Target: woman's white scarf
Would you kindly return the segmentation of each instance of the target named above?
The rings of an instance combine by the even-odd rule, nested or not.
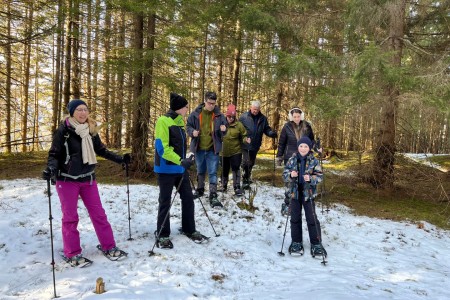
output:
[[[94,150],[92,139],[89,128],[89,124],[88,122],[81,124],[72,117],[70,117],[69,120],[70,125],[75,128],[75,132],[80,136],[82,140],[81,143],[83,163],[85,164],[87,163],[90,165],[97,163],[96,154]]]

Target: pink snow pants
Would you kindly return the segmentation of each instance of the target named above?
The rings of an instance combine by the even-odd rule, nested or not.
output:
[[[96,181],[91,182],[59,181],[56,182],[56,188],[60,199],[62,214],[62,233],[64,252],[65,257],[72,257],[81,253],[80,236],[77,226],[79,221],[79,218],[77,210],[78,196],[80,196],[87,210],[94,227],[98,239],[103,250],[108,250],[116,246],[111,226],[107,219],[106,214],[101,202]]]

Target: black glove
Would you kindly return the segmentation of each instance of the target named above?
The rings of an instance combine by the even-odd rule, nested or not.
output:
[[[55,178],[56,172],[54,171],[56,170],[51,167],[48,167],[43,171],[42,176],[43,179],[48,181],[51,180],[52,185],[54,185],[56,181]]]
[[[273,138],[277,138],[277,133],[274,131],[272,132],[270,137]]]
[[[190,156],[184,159],[181,159],[181,166],[183,166],[186,170],[190,169],[190,167],[194,164],[195,160],[195,159],[194,155],[190,155]]]
[[[130,154],[128,153],[127,153],[123,155],[123,163],[128,164],[126,165],[130,164],[132,158]]]

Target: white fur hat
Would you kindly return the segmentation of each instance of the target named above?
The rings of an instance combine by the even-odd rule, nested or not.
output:
[[[299,111],[301,115],[300,120],[304,120],[304,113],[300,108],[296,107],[292,108],[289,112],[288,117],[289,117],[289,121],[293,121],[293,113]]]

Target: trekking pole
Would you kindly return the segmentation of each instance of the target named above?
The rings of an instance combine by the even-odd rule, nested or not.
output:
[[[161,227],[158,233],[157,234],[155,241],[151,250],[149,252],[148,250],[149,256],[151,256],[155,255],[154,251],[153,251],[155,247],[159,240],[160,235],[170,214],[170,210],[174,202],[175,198],[178,193],[184,179],[185,173],[187,172],[183,173],[183,174],[177,187],[174,195],[172,199],[167,212],[161,225]]]
[[[199,202],[200,202],[202,207],[209,222],[214,232],[215,236],[215,237],[219,237],[220,235],[221,234],[217,234],[212,223],[210,218],[205,207],[200,198],[198,198]],[[195,189],[194,183],[193,182],[189,174],[188,173],[189,180],[191,184],[191,188]]]
[[[276,163],[276,151],[277,139],[275,136],[274,140],[274,144],[273,159],[273,171],[272,182],[272,186],[275,186],[274,177],[275,179]]]
[[[323,199],[323,194],[326,193],[325,180],[325,176],[323,176],[322,184],[321,189],[321,199],[322,215],[324,211],[323,206],[324,206]],[[322,175],[324,170],[323,167],[323,158],[322,160],[323,154],[323,148],[321,153],[320,151],[319,154],[319,160],[322,171]],[[325,197],[326,203],[326,207],[325,211],[328,213],[330,211],[328,201]],[[320,149],[321,147],[321,142],[319,137],[317,140],[317,148]]]
[[[55,271],[54,249],[53,238],[52,222],[53,216],[52,218],[51,203],[51,199],[50,182],[50,178],[48,178],[47,181],[47,191],[49,203],[49,216],[50,228],[51,248],[52,261],[51,261],[53,277],[54,299],[55,298],[57,298],[56,291]]]
[[[285,253],[283,251],[284,243],[287,230],[287,226],[289,218],[289,211],[286,218],[286,219],[284,232],[283,237],[281,249],[278,253],[280,256],[285,256]]]
[[[131,222],[130,209],[130,205],[129,180],[129,167],[128,163],[125,163],[126,178],[127,192],[128,213],[129,231],[129,236],[128,241],[134,240],[133,239],[131,236]]]
[[[317,236],[319,240],[320,244],[322,244],[321,234],[320,236],[319,231],[317,224],[317,216],[315,212],[314,205],[314,200],[312,199],[310,199],[311,203],[310,208],[311,206],[311,215],[313,216],[314,220],[314,224],[316,231]],[[325,256],[325,251],[322,245],[323,252],[322,255],[322,260],[321,264],[322,264],[325,266],[327,262],[325,259],[326,255]],[[310,242],[311,244],[311,241]]]

